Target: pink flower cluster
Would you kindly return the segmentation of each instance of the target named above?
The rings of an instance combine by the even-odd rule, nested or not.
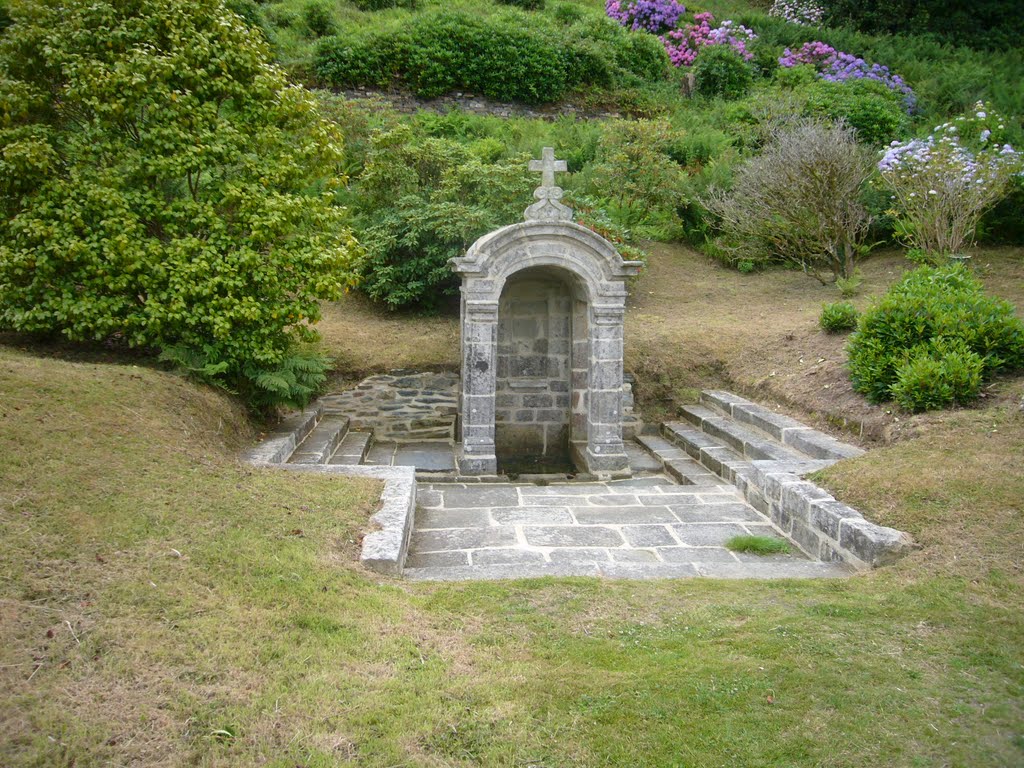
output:
[[[757,35],[749,28],[736,24],[730,20],[726,20],[716,27],[711,27],[715,19],[711,13],[705,12],[694,15],[695,23],[687,25],[682,29],[672,30],[661,38],[669,55],[671,62],[674,66],[691,66],[697,58],[701,48],[713,45],[728,45],[747,61],[751,60],[754,54],[747,49],[747,43],[757,40]]]

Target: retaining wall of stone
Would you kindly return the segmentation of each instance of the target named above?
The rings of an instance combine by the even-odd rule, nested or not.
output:
[[[458,406],[459,374],[404,371],[393,372],[369,377],[351,390],[322,397],[320,401],[326,413],[348,416],[352,429],[362,430],[373,429],[375,440],[383,442],[411,442],[423,440],[454,440]]]

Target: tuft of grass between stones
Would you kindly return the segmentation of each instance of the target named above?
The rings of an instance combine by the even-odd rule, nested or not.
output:
[[[779,538],[761,535],[737,535],[725,542],[725,547],[733,551],[758,555],[785,554],[790,552],[790,548],[787,542]]]

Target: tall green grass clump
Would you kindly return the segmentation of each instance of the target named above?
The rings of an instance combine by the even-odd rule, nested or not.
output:
[[[958,264],[942,267],[921,267],[909,273],[876,304],[863,315],[848,345],[849,367],[853,387],[875,403],[893,399],[910,410],[924,410],[968,403],[977,396],[981,382],[999,371],[1024,368],[1024,325],[1009,302],[985,295],[982,284],[965,266]]]

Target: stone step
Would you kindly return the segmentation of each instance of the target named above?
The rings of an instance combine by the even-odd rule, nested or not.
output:
[[[700,405],[692,405],[681,408],[681,415],[695,427],[717,439],[747,460],[792,461],[806,461],[809,457],[798,451],[784,446],[761,431],[746,427],[732,418]]]
[[[761,405],[721,390],[708,390],[701,393],[701,405],[715,416],[724,416],[802,455],[813,460],[829,460],[833,461],[860,456],[865,452],[857,447],[837,440],[790,417],[775,413]]]
[[[749,470],[752,466],[750,462],[732,447],[719,438],[711,435],[686,422],[665,422],[662,426],[662,431],[665,438],[676,445],[695,461],[699,462],[705,469],[730,483],[735,483],[737,473]]]
[[[845,564],[795,560],[790,562],[696,563],[663,564],[635,563],[537,563],[470,566],[438,566],[405,568],[402,574],[404,578],[417,581],[505,580],[562,576],[631,579],[691,578],[698,577],[733,579],[826,578],[847,578],[855,571]]]
[[[638,435],[636,439],[642,445],[662,464],[663,471],[683,485],[717,485],[720,481],[720,477],[708,471],[688,454],[684,449],[658,435]]]
[[[363,463],[371,442],[373,433],[349,430],[342,440],[328,462],[332,465],[358,465]]]
[[[296,449],[290,458],[288,463],[299,464],[326,464],[344,438],[348,429],[349,418],[340,416],[326,416],[315,427]]]

